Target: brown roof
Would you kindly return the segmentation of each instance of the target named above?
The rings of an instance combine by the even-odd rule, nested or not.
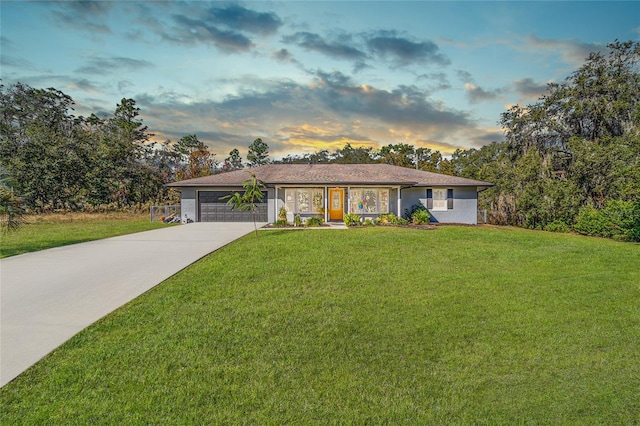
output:
[[[355,184],[378,185],[427,186],[473,186],[488,187],[494,185],[491,183],[390,165],[384,164],[270,164],[248,169],[240,170],[181,181],[169,184],[172,187],[229,186],[238,186],[248,179],[252,173],[260,180],[269,186],[280,184],[357,185]]]

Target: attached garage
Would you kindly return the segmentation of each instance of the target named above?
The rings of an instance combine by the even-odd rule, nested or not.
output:
[[[227,204],[229,198],[224,198],[236,193],[233,191],[198,191],[198,217],[200,222],[253,222],[254,217],[251,211],[243,211],[237,208],[233,209],[231,205]],[[258,209],[255,213],[255,218],[257,222],[268,222],[268,217],[267,203],[257,204]],[[263,200],[267,201],[267,193],[263,191]]]

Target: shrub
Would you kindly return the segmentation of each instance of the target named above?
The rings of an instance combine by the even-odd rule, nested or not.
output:
[[[302,226],[302,222],[301,218],[299,214],[296,214],[294,217],[294,226],[298,227]]]
[[[387,214],[381,214],[377,219],[377,223],[385,225],[385,224],[396,225],[404,225],[408,223],[408,221],[402,218],[397,216],[393,213],[389,213]]]
[[[640,241],[640,202],[635,203],[615,200],[610,200],[603,209],[596,209],[592,207],[584,207],[580,211],[573,229],[577,232],[586,235],[596,236],[623,240]]]
[[[423,224],[427,224],[430,222],[430,218],[431,218],[430,214],[427,210],[423,208],[424,209],[416,209],[413,213],[411,217],[411,220],[413,224],[419,225]]]
[[[371,226],[375,225],[374,221],[369,218],[366,218],[363,223],[364,226]]]
[[[344,215],[343,220],[346,226],[359,226],[361,223],[361,217],[359,214],[353,213],[348,213]]]
[[[318,216],[312,216],[314,217],[309,217],[305,222],[305,226],[311,227],[315,227],[320,226],[324,223],[324,219],[322,217]]]
[[[283,219],[277,219],[273,224],[274,227],[286,227],[289,225],[286,219],[282,220]]]
[[[279,209],[278,218],[279,221],[284,220],[286,223],[287,217],[287,212],[286,208],[283,207]]]
[[[555,220],[552,222],[547,224],[544,228],[544,230],[551,232],[567,233],[571,231],[570,227],[563,221],[559,220]]]
[[[418,203],[413,205],[409,208],[404,210],[403,218],[408,219],[406,220],[411,220],[415,212],[421,210],[427,211],[426,207],[422,204]]]

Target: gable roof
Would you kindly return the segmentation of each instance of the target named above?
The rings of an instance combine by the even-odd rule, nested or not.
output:
[[[390,185],[413,186],[469,186],[486,188],[492,186],[492,183],[384,164],[269,164],[249,169],[239,170],[176,182],[166,185],[172,187],[231,186],[239,186],[250,177],[251,172],[268,186],[297,184],[304,185]]]

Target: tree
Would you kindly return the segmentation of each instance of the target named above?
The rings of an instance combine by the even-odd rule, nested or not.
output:
[[[502,115],[500,122],[505,130],[506,144],[504,155],[510,162],[512,169],[496,180],[496,193],[510,193],[513,206],[517,212],[515,219],[516,224],[532,227],[543,227],[556,220],[569,225],[574,222],[581,206],[604,208],[609,200],[634,201],[640,198],[640,73],[638,66],[640,59],[640,43],[617,41],[608,45],[610,54],[590,53],[583,65],[560,84],[550,84],[546,94],[537,102],[526,107],[514,106]],[[516,185],[509,184],[504,177],[508,175],[517,181]]]
[[[6,90],[0,85],[0,164],[14,183],[15,190],[21,194],[25,204],[33,209],[60,208],[72,207],[80,203],[93,150],[86,141],[78,138],[79,123],[82,121],[71,114],[73,101],[70,97],[55,89],[35,89],[17,82]]]
[[[223,171],[225,172],[237,170],[241,170],[243,167],[242,162],[242,158],[238,150],[235,148],[229,152],[229,157],[226,158],[223,165]]]
[[[378,162],[374,157],[373,151],[371,147],[365,148],[363,147],[353,148],[349,142],[341,149],[336,151],[334,155],[334,162],[341,164],[365,164],[376,163]]]
[[[217,164],[215,160],[215,154],[211,153],[206,145],[202,142],[201,142],[195,134],[182,137],[175,146],[176,151],[181,157],[183,162],[186,162],[186,165],[178,170],[176,174],[178,180],[207,176],[213,174]]]
[[[392,165],[411,168],[415,167],[414,158],[415,160],[415,149],[413,145],[403,144],[389,145],[382,147],[380,151],[381,162]]]
[[[242,211],[250,211],[253,219],[256,236],[258,235],[257,231],[256,214],[259,208],[258,203],[262,203],[264,197],[263,190],[265,186],[264,182],[256,178],[255,174],[250,173],[250,178],[243,182],[244,193],[242,195],[237,192],[231,195],[223,197],[222,199],[228,199],[227,204],[232,205],[232,208],[236,208]]]
[[[257,138],[249,147],[247,157],[248,162],[246,163],[250,167],[255,167],[269,163],[269,148],[267,144],[263,142],[261,138]]]
[[[7,232],[15,230],[22,226],[25,221],[26,212],[21,199],[14,193],[13,188],[9,186],[6,177],[0,177],[0,228],[3,232]]]

